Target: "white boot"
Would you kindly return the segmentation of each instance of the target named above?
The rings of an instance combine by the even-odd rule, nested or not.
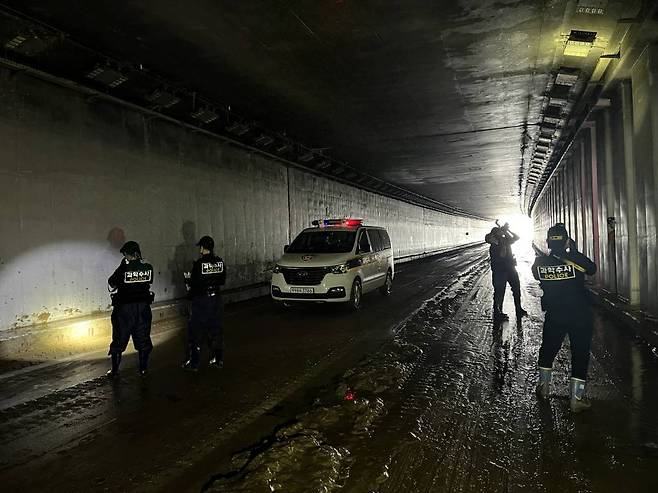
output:
[[[591,403],[585,397],[585,387],[586,381],[584,380],[572,377],[570,381],[570,408],[573,413],[578,413],[590,409]]]
[[[549,398],[550,390],[550,386],[552,379],[552,368],[547,368],[539,367],[539,381],[536,388],[537,395],[544,400]]]

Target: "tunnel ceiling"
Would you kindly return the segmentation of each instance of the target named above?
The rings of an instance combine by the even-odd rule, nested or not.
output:
[[[185,87],[275,130],[284,132],[319,152],[414,192],[482,216],[493,217],[520,211],[532,149],[546,104],[546,92],[564,43],[566,26],[582,2],[559,0],[485,0],[380,2],[359,0],[255,1],[190,1],[146,0],[139,2],[96,2],[39,0],[9,2],[10,7],[63,31],[67,36],[114,58],[147,67],[177,88]]]

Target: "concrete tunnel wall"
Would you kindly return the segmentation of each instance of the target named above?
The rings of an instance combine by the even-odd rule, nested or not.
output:
[[[26,76],[0,70],[0,193],[3,202],[0,211],[0,331],[101,313],[110,310],[106,279],[120,261],[119,247],[127,238],[139,241],[145,258],[155,266],[154,289],[158,303],[183,297],[182,273],[197,255],[196,240],[205,233],[214,236],[218,253],[224,257],[228,268],[227,289],[268,282],[270,270],[290,238],[316,218],[327,216],[356,216],[389,229],[396,256],[413,255],[481,240],[490,226],[485,222],[431,211],[313,175],[186,128],[110,102],[87,100],[79,93]],[[242,297],[263,293],[262,289],[242,292]]]
[[[580,249],[597,263],[599,271],[594,280],[594,284],[649,315],[658,316],[658,254],[656,242],[656,218],[658,214],[658,86],[655,82],[658,76],[658,47],[653,45],[644,50],[634,65],[629,79],[620,81],[602,95],[611,103],[592,112],[545,188],[533,211],[537,239],[545,238],[547,227],[556,222],[564,222]]]

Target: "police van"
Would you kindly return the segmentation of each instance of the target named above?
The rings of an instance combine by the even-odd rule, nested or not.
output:
[[[378,289],[384,295],[390,295],[394,276],[394,261],[389,235],[384,228],[364,225],[361,219],[323,219],[312,222],[313,227],[304,229],[289,246],[284,247],[284,254],[273,270],[271,285],[271,295],[274,300],[283,302],[287,305],[291,302],[323,302],[346,303],[354,310],[360,308],[363,294]]]

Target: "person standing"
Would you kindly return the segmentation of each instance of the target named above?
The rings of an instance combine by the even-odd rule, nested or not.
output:
[[[492,229],[490,233],[485,236],[485,241],[490,244],[489,252],[492,275],[492,283],[494,288],[493,303],[493,317],[496,322],[510,319],[502,310],[506,287],[509,282],[514,298],[517,321],[528,314],[521,305],[520,281],[516,267],[516,262],[511,246],[520,238],[510,230],[507,222],[501,228],[496,221],[497,226]]]
[[[205,335],[209,336],[210,358],[209,364],[214,368],[223,368],[223,310],[220,289],[225,283],[226,275],[226,270],[223,259],[214,254],[214,239],[209,236],[203,236],[196,245],[199,246],[200,258],[193,263],[192,271],[186,277],[186,283],[188,287],[191,301],[191,310],[188,327],[188,342],[189,350],[187,360],[184,365],[184,369],[197,372],[200,364],[201,346]]]
[[[152,318],[151,305],[154,296],[150,289],[153,279],[153,267],[142,259],[139,244],[134,241],[128,241],[121,247],[120,252],[124,257],[119,266],[108,279],[108,284],[112,291],[111,297],[113,309],[111,314],[112,332],[112,339],[108,353],[111,357],[112,366],[107,375],[112,376],[118,375],[122,354],[125,350],[131,336],[139,357],[139,371],[141,375],[146,375],[149,356],[153,346],[150,336]]]
[[[579,412],[590,408],[590,403],[585,398],[585,388],[592,335],[592,314],[587,292],[585,288],[585,275],[591,276],[596,273],[597,267],[595,263],[577,250],[563,223],[558,223],[548,229],[547,240],[550,255],[538,255],[532,267],[533,275],[540,283],[543,293],[541,301],[542,309],[546,312],[538,361],[539,371],[539,382],[537,386],[537,392],[540,398],[545,399],[549,397],[553,362],[561,347],[565,334],[569,336],[571,355],[570,408],[572,412]]]

